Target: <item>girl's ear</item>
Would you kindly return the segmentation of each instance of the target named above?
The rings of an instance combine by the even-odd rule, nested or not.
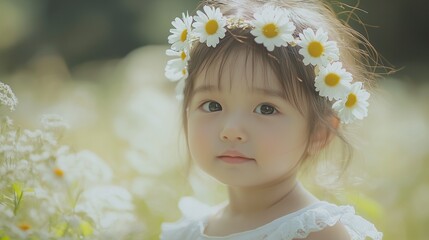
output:
[[[338,129],[340,123],[339,118],[335,116],[330,116],[325,123],[319,123],[311,137],[310,147],[308,148],[308,152],[311,156],[312,155],[319,153],[322,149],[328,145],[336,134],[335,134]]]

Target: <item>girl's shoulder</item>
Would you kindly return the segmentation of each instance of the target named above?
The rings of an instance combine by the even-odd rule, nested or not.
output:
[[[254,239],[258,237],[262,239],[281,239],[285,240],[300,239],[326,239],[326,236],[338,236],[337,233],[341,233],[341,230],[346,231],[352,240],[364,240],[368,238],[375,240],[382,240],[382,233],[377,230],[374,225],[355,213],[355,209],[351,206],[340,206],[330,203],[324,201],[320,201],[302,209],[279,218],[267,224],[252,230],[224,237],[211,238],[203,234],[204,225],[208,217],[220,210],[224,206],[220,205],[211,207],[193,198],[185,197],[179,203],[179,207],[183,214],[182,219],[174,223],[163,223],[161,240],[180,239],[250,239]]]

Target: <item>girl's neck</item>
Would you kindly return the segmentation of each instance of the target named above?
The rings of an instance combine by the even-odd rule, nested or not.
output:
[[[277,210],[291,212],[295,211],[317,201],[317,199],[303,188],[301,184],[293,176],[291,179],[266,186],[248,188],[236,187],[228,187],[229,197],[229,204],[225,210],[227,214],[249,216],[266,212],[277,211]]]

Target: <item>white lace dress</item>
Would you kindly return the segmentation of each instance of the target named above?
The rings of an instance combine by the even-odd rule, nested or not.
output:
[[[322,201],[279,218],[269,223],[255,229],[222,237],[207,236],[203,233],[209,216],[220,210],[223,206],[210,207],[200,202],[193,198],[185,197],[179,203],[179,207],[183,214],[183,218],[177,222],[173,223],[164,223],[162,226],[161,240],[262,240],[288,240],[305,238],[312,232],[319,231],[329,226],[332,226],[339,222],[345,226],[352,240],[364,240],[368,237],[374,240],[382,240],[382,233],[377,231],[373,224],[361,217],[355,214],[354,208],[350,206],[340,206]]]

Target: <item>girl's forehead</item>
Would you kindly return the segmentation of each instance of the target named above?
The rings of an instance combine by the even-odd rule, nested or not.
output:
[[[276,89],[278,92],[281,88],[281,85],[277,76],[268,62],[261,57],[250,51],[242,50],[240,51],[234,51],[223,57],[219,57],[213,60],[210,64],[206,64],[205,66],[196,77],[195,88],[210,86],[221,90],[244,89],[242,90],[261,89]]]

